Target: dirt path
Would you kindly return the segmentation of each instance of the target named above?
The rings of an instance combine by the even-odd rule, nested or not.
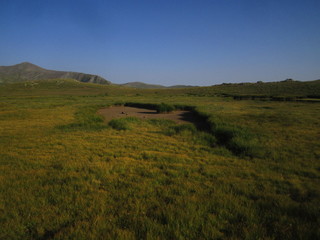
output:
[[[154,110],[130,107],[122,106],[112,106],[107,108],[101,109],[97,112],[105,118],[105,122],[109,122],[111,120],[116,118],[131,117],[137,117],[143,119],[166,119],[174,121],[177,123],[193,123],[195,120],[193,114],[189,111],[181,111],[181,110],[170,112],[172,113],[158,113]]]

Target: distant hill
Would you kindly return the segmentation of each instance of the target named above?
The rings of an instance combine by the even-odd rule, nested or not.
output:
[[[99,76],[90,74],[74,72],[60,71],[48,70],[40,67],[31,63],[24,62],[19,64],[11,66],[0,66],[0,83],[4,83],[21,82],[31,80],[54,79],[72,79],[76,80],[80,82],[84,82],[102,84],[110,84],[110,82],[103,78]]]
[[[238,83],[234,84],[228,83],[206,87],[193,88],[188,90],[188,94],[194,95],[205,96],[219,95],[228,96],[232,96],[236,98],[243,99],[249,98],[247,99],[270,97],[276,98],[279,97],[293,97],[316,98],[320,98],[320,80],[308,81],[299,81],[288,79],[283,81],[277,82],[262,82],[260,81],[256,83]]]
[[[183,85],[182,85],[174,85],[167,88],[190,88],[199,87],[197,86]]]
[[[143,89],[157,89],[174,88],[187,88],[194,87],[196,86],[180,85],[176,85],[167,87],[167,86],[153,84],[149,84],[141,82],[128,82],[130,83],[120,84],[122,86],[134,88]]]
[[[57,95],[61,96],[65,95],[72,96],[70,95],[87,97],[92,95],[109,96],[121,96],[129,94],[135,94],[139,91],[143,91],[145,90],[140,90],[121,87],[117,85],[109,84],[102,84],[88,83],[82,82],[72,79],[46,79],[44,80],[36,80],[19,82],[15,82],[0,84],[0,96],[10,96],[17,95],[21,96],[23,95],[28,96],[32,95],[41,96],[50,96]],[[1,101],[0,104],[1,107]]]
[[[157,85],[149,84],[141,82],[128,82],[130,83],[120,84],[122,86],[134,88],[145,89],[155,89],[166,88],[166,87],[161,85]]]

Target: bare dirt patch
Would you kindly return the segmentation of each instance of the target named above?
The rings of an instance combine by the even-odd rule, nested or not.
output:
[[[97,113],[103,116],[105,120],[105,122],[108,122],[113,119],[128,117],[137,117],[143,119],[166,119],[171,120],[177,123],[183,124],[184,123],[194,123],[195,119],[193,113],[189,111],[185,111],[179,110],[168,113],[158,113],[154,110],[140,108],[121,106],[112,106],[107,108],[101,109]]]

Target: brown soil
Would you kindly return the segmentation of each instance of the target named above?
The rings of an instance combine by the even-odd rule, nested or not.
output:
[[[174,121],[177,123],[191,123],[195,122],[195,119],[193,115],[190,111],[179,111],[181,110],[171,112],[169,113],[158,113],[154,110],[145,109],[141,108],[128,107],[124,106],[114,106],[102,109],[101,109],[97,112],[105,118],[105,122],[109,122],[110,120],[118,118],[131,117],[137,117],[143,119],[166,119]]]

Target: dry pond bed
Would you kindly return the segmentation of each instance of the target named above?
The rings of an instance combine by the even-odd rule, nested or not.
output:
[[[168,113],[157,113],[157,111],[148,109],[132,107],[122,106],[112,106],[107,108],[101,109],[97,113],[103,116],[105,120],[105,122],[108,122],[113,119],[128,117],[137,117],[143,119],[168,119],[180,124],[187,123],[193,123],[196,121],[195,117],[193,113],[189,111],[178,110]]]

